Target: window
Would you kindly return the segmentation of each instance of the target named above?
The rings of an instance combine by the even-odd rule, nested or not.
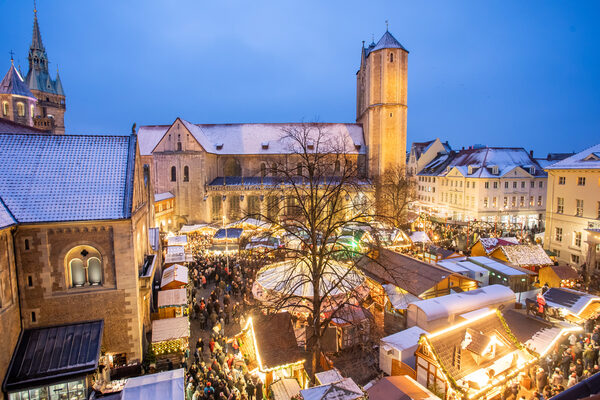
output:
[[[530,181],[530,186],[531,188],[535,188],[535,181],[531,180],[533,181]]]
[[[484,184],[485,189],[489,189],[489,182],[486,181]]]
[[[498,188],[498,182],[493,182],[493,188],[496,189]]]
[[[221,219],[222,217],[222,204],[223,200],[221,195],[214,195],[211,200],[212,204],[211,209],[211,216],[213,221],[217,221]]]
[[[488,197],[485,197],[484,200],[483,204],[485,209],[486,208],[488,207]]]
[[[509,198],[505,197],[503,199],[503,206],[506,208],[508,205],[508,199]]]
[[[297,163],[297,175],[302,177],[303,171],[302,163]],[[336,167],[339,167],[339,161],[337,161]]]
[[[389,59],[391,63],[394,61],[394,56],[393,58],[394,54],[392,53],[390,53],[389,57],[390,55]]]
[[[33,279],[32,275],[27,275],[28,288],[29,287],[33,287]]]
[[[270,168],[271,170],[271,174],[272,176],[276,176],[277,174],[278,166],[277,168],[277,163],[273,163]]]
[[[189,168],[188,166],[184,166],[183,181],[185,182],[189,182]]]
[[[525,181],[522,181],[521,184],[521,188],[524,189],[525,187],[525,183],[526,185]]]
[[[25,250],[30,250],[30,244],[29,239],[25,239],[24,242],[24,246]]]
[[[558,184],[561,185],[565,185],[566,181],[566,177],[562,176],[561,175],[558,179]]]
[[[468,180],[466,183],[466,187],[469,188],[470,187],[470,183]]]
[[[576,199],[576,216],[583,216],[583,200],[580,199]]]
[[[260,171],[261,177],[265,177],[266,175],[266,165],[265,163],[261,163],[260,167]]]
[[[475,188],[475,183],[477,182],[473,181],[472,184],[472,188]]]
[[[562,242],[562,236],[563,232],[562,228],[558,227],[556,227],[555,230],[555,240],[559,242]]]
[[[34,104],[30,105],[30,115],[33,119],[34,115],[34,105],[32,105]]]
[[[532,207],[534,206],[534,196],[530,196],[529,201],[529,206]]]
[[[560,258],[560,250],[557,249],[553,249],[553,251],[556,255],[557,258]]]
[[[256,215],[260,213],[260,201],[259,196],[254,195],[250,195],[249,197],[248,195],[248,215]]]
[[[584,177],[578,177],[577,185],[580,186],[585,186],[585,184],[586,178]]]
[[[577,264],[579,264],[580,260],[579,262],[580,258],[579,255],[572,254],[571,257],[571,259],[572,263]]]
[[[33,311],[31,313],[31,321],[32,323],[36,323],[37,322],[37,318],[36,313],[37,312]]]
[[[181,142],[177,142],[177,151],[182,151],[182,144]]]
[[[514,183],[513,181],[513,188],[516,189],[517,187],[517,183],[519,183],[515,181]]]
[[[496,208],[497,206],[497,197],[493,197],[493,201],[492,204],[493,208]]]
[[[171,168],[171,182],[176,182],[176,168],[177,167],[173,166]]]
[[[582,233],[580,232],[574,232],[574,243],[573,243],[575,247],[581,247],[582,235]]]
[[[543,181],[539,181],[538,184],[538,188],[543,188]]]
[[[525,200],[524,196],[520,196],[520,203],[519,201],[520,207],[524,207],[524,198]]]
[[[102,283],[102,263],[100,253],[93,247],[85,245],[81,245],[73,248],[67,254],[65,260],[68,267],[72,287],[92,286],[101,285]]]
[[[511,207],[514,207],[512,208],[516,207],[516,196],[512,196],[511,201]]]
[[[19,117],[24,117],[25,115],[25,108],[24,103],[20,102],[18,102],[17,105],[17,112]]]
[[[557,213],[561,214],[564,213],[564,198],[560,197],[558,197],[557,200]]]
[[[505,186],[504,184],[506,190],[507,189],[509,188],[509,182],[505,182]]]
[[[538,206],[542,206],[542,196],[538,196],[538,200],[537,204]]]
[[[336,173],[336,174],[340,172],[341,166],[340,161],[338,160],[336,160],[334,166],[334,173]]]
[[[6,101],[4,101],[2,105],[2,110],[3,116],[8,116],[9,112],[9,103]]]
[[[240,196],[236,195],[231,195],[230,197],[229,195],[228,214],[228,218],[231,220],[235,220],[239,219],[240,215]]]

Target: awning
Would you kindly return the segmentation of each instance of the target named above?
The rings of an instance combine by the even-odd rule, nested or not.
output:
[[[183,338],[188,338],[190,335],[190,329],[188,317],[179,317],[175,318],[169,318],[152,321],[152,343],[155,343]]]
[[[187,304],[187,292],[185,288],[179,288],[181,289],[162,290],[158,292],[158,308],[165,307],[178,306],[182,306]]]

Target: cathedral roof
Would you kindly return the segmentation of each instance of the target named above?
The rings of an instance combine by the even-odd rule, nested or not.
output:
[[[376,44],[372,43],[366,50],[367,56],[372,52],[379,50],[385,49],[398,48],[408,52],[393,36],[388,30],[384,34]]]
[[[315,131],[321,129],[328,134],[336,135],[348,145],[348,153],[362,154],[366,152],[362,128],[361,124],[347,123],[271,123],[229,124],[194,124],[179,118],[186,128],[203,148],[206,152],[215,154],[248,155],[260,155],[289,154],[294,153],[289,144],[282,138],[287,130],[302,129],[306,126]],[[172,125],[161,125],[159,126],[140,126],[138,133],[141,155],[150,155]]]
[[[0,93],[16,95],[23,96],[35,99],[35,96],[31,92],[21,76],[12,63],[9,70],[0,83]]]
[[[133,181],[133,170],[136,140],[135,135],[129,136],[56,135],[42,134],[10,134],[0,134],[0,197],[7,208],[18,223],[127,219],[131,216]],[[3,219],[0,212],[0,226]]]

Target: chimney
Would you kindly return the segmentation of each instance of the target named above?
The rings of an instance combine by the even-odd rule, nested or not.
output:
[[[532,151],[531,149],[529,153],[531,158],[533,158],[533,153],[534,155],[533,149]]]

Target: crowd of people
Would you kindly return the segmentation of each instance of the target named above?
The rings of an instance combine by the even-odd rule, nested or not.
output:
[[[226,330],[235,332],[245,325],[244,315],[252,305],[252,283],[259,265],[259,259],[251,257],[227,256],[211,256],[195,254],[196,262],[189,266],[192,291],[190,310],[190,319],[200,327],[200,336],[191,350],[192,354],[186,361],[186,400],[260,400],[264,398],[263,382],[250,374],[241,354],[237,340],[226,335]]]

